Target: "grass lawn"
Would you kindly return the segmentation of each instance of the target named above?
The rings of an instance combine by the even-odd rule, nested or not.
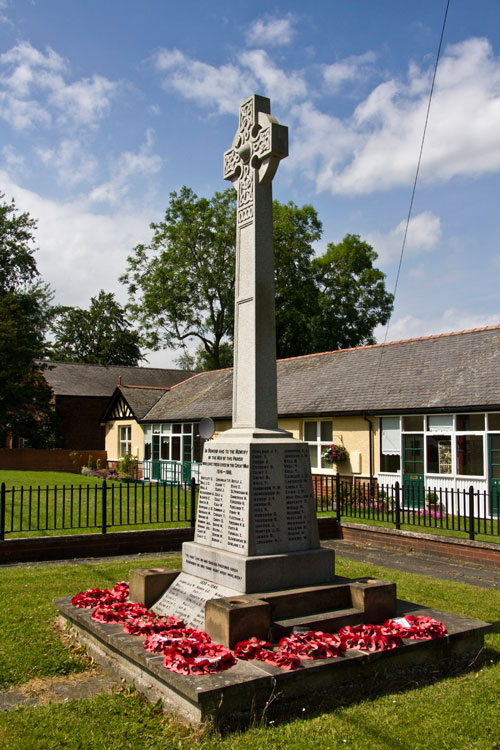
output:
[[[84,476],[78,473],[41,471],[7,470],[0,470],[0,483],[5,483],[7,491],[13,487],[46,487],[79,485],[86,486],[98,486],[102,485],[102,480],[98,478]]]
[[[6,516],[5,527],[7,539],[31,536],[43,536],[73,533],[97,533],[102,529],[102,492],[103,480],[70,473],[44,472],[1,471],[0,482],[6,483]],[[125,483],[111,480],[107,482],[107,497],[106,506],[108,530],[117,531],[131,529],[163,528],[166,524],[172,526],[189,526],[190,508],[190,493],[176,486],[160,484]]]
[[[271,724],[264,722],[242,732],[223,736],[213,731],[200,732],[184,727],[141,700],[132,689],[81,701],[18,709],[0,714],[0,746],[13,750],[59,748],[92,748],[148,750],[194,748],[205,750],[256,750],[342,748],[381,750],[420,750],[429,748],[500,750],[500,591],[481,589],[458,583],[433,579],[337,558],[337,574],[349,576],[369,575],[397,581],[399,596],[421,604],[496,623],[494,633],[487,635],[484,659],[470,671],[432,684],[404,681],[400,689],[372,699],[363,694],[356,703],[346,706],[336,704],[335,697],[319,699],[316,707]],[[48,677],[82,671],[88,666],[78,655],[69,653],[61,644],[53,627],[55,611],[51,603],[53,597],[73,594],[91,586],[108,586],[128,576],[128,568],[137,566],[136,562],[113,561],[62,565],[21,566],[2,569],[0,580],[0,684],[5,687],[25,682],[35,677]],[[179,558],[140,558],[140,566],[179,565]]]

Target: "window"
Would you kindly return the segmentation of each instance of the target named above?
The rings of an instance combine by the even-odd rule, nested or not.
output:
[[[491,431],[500,431],[500,413],[490,413],[492,414],[488,414],[488,429]]]
[[[144,431],[145,447],[144,453],[145,460],[180,461],[188,462],[193,461],[197,462],[201,461],[202,451],[202,442],[198,434],[198,423],[172,423],[145,425]]]
[[[400,445],[401,441],[400,430],[400,421],[399,417],[383,417],[381,421],[380,454],[380,461],[381,471],[388,472],[398,472],[400,468]]]
[[[456,418],[456,428],[457,432],[464,431],[484,431],[484,414],[458,414]]]
[[[423,416],[419,415],[407,415],[402,417],[403,423],[403,432],[422,432],[424,427],[424,423]]]
[[[397,473],[402,470],[407,473],[448,477],[486,477],[488,470],[486,449],[495,433],[500,433],[500,413],[472,413],[450,414],[437,413],[424,415],[403,415],[399,417],[380,417],[380,472]]]
[[[482,476],[484,472],[483,447],[483,437],[480,435],[459,435],[456,437],[457,449],[457,474],[468,476]]]
[[[435,415],[427,417],[427,430],[430,432],[447,432],[453,430],[453,415]]]
[[[427,472],[437,474],[452,474],[452,453],[451,436],[441,435],[427,435]]]
[[[126,456],[131,453],[131,426],[120,426],[119,431],[119,453],[120,457]]]
[[[332,464],[325,462],[321,457],[321,451],[333,442],[333,428],[331,420],[327,421],[315,420],[317,421],[305,421],[303,431],[304,439],[309,445],[309,451],[311,464],[311,468],[332,468]]]

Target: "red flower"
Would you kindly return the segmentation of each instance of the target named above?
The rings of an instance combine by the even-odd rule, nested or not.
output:
[[[267,651],[273,651],[272,647],[270,643],[264,640],[260,640],[255,637],[253,637],[248,640],[237,643],[234,649],[235,656],[243,660],[249,660],[257,658],[257,654],[264,650]]]
[[[295,655],[303,659],[321,659],[338,657],[344,653],[345,647],[338,637],[328,633],[311,631],[307,633],[293,634],[289,637],[280,640],[278,646],[281,652]]]
[[[142,604],[125,602],[126,603],[116,602],[110,605],[106,605],[97,607],[92,614],[92,620],[99,622],[126,622],[148,614],[148,610]]]
[[[237,663],[230,649],[218,644],[187,641],[181,641],[172,645],[166,650],[163,663],[165,667],[171,671],[183,674],[208,674],[224,670]]]

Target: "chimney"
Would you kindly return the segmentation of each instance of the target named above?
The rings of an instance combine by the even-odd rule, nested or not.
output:
[[[121,386],[122,384],[122,378],[120,374],[118,377],[118,386]]]

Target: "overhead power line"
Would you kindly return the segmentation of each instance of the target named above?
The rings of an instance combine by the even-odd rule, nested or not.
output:
[[[436,58],[428,101],[425,120],[415,174],[409,207],[400,255],[393,294],[395,300],[405,251],[409,225],[412,213],[414,201],[424,146],[429,118],[430,111],[435,85],[436,77],[442,46],[449,8],[451,0],[447,0],[446,6]],[[376,385],[384,351],[382,346],[380,354],[375,381]],[[387,323],[383,344],[386,344],[390,324],[391,316]]]

